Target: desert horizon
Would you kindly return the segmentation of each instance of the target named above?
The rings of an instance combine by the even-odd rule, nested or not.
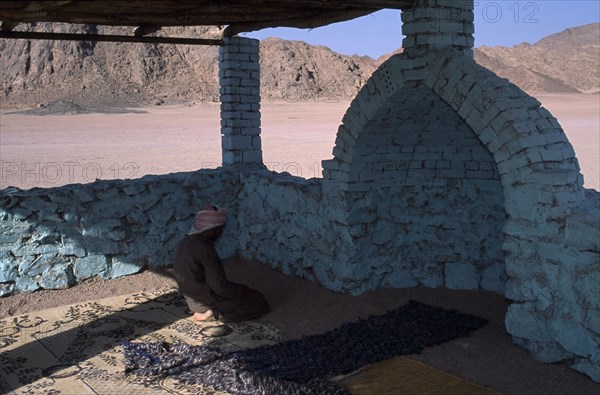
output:
[[[221,150],[218,103],[201,103],[133,108],[124,113],[60,114],[43,116],[16,114],[7,109],[2,110],[0,141],[0,188],[15,187],[22,189],[37,187],[50,188],[75,183],[88,183],[100,179],[132,179],[144,176],[193,171],[203,168],[215,168],[221,166]],[[305,178],[322,177],[321,161],[331,157],[338,126],[350,103],[346,98],[335,101],[306,102],[266,101],[262,103],[262,140],[264,164],[271,170]],[[600,189],[600,96],[594,94],[544,93],[536,95],[539,101],[557,118],[575,149],[585,180],[585,188]]]
[[[0,188],[56,187],[72,183],[88,183],[100,179],[140,178],[144,175],[191,171],[221,166],[221,144],[217,49],[213,47],[193,47],[182,45],[164,45],[100,43],[88,49],[82,42],[40,41],[0,40],[2,54],[3,88],[0,92]],[[326,47],[279,39],[267,39],[260,44],[262,134],[263,162],[271,170],[305,178],[322,177],[321,161],[331,158],[338,127],[351,99],[379,65],[394,52],[377,59],[337,54]],[[599,23],[593,23],[553,34],[531,45],[475,48],[475,60],[537,98],[559,121],[575,149],[588,188],[600,189],[600,100],[597,71]],[[205,29],[175,30],[168,34],[211,32]],[[21,69],[20,56],[27,56],[32,63],[28,70]],[[46,52],[65,55],[52,57],[51,65],[46,64]],[[68,54],[81,52],[87,54],[81,59]],[[28,108],[33,109],[16,115],[11,112]],[[47,23],[30,29],[48,29]],[[78,29],[94,29],[84,25]],[[141,58],[138,63],[129,60]]]

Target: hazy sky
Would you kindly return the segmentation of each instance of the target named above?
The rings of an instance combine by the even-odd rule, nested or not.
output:
[[[498,1],[475,1],[475,46],[493,46],[497,45],[510,46],[525,42],[534,43],[545,36],[562,31],[567,28],[583,25],[600,21],[600,0],[548,0],[526,1],[500,0]],[[324,45],[339,53],[366,55],[376,58],[400,47],[403,37],[401,33],[400,10],[383,10],[376,13],[350,21],[311,30],[285,28],[267,29],[247,34],[247,36],[263,39],[270,36],[274,36],[292,40],[302,40],[314,45]]]

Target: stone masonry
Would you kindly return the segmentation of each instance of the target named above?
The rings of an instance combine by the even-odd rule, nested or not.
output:
[[[361,132],[355,146],[353,160],[350,166],[348,199],[352,202],[348,214],[351,231],[358,241],[356,261],[371,268],[381,276],[382,286],[407,287],[421,284],[432,287],[443,285],[449,288],[491,290],[503,293],[506,277],[501,237],[505,218],[500,177],[492,156],[465,122],[429,88],[413,84],[391,96]]]
[[[412,55],[421,54],[440,49],[451,49],[464,55],[473,55],[472,48],[474,44],[474,27],[473,0],[417,0],[413,7],[402,11],[402,31],[405,37],[401,46]]]
[[[352,102],[339,127],[331,160],[323,161],[323,179],[308,180],[267,171],[262,164],[258,86],[258,51],[254,41],[232,37],[221,49],[223,168],[187,173],[24,191],[11,187],[0,192],[0,294],[67,287],[94,276],[110,278],[137,272],[143,268],[170,264],[177,242],[186,234],[198,207],[207,200],[228,208],[230,217],[218,249],[224,258],[237,254],[261,261],[284,272],[315,281],[335,291],[358,293],[379,287],[443,286],[458,289],[486,289],[501,293],[512,301],[506,316],[506,328],[516,342],[544,362],[567,361],[573,368],[600,382],[600,192],[585,189],[574,151],[559,123],[536,99],[474,62],[472,57],[473,1],[417,0],[412,8],[403,11],[406,51],[389,59],[374,74]]]
[[[57,188],[22,191],[12,187],[0,192],[0,295],[40,289],[54,289],[67,287],[96,276],[108,279],[135,273],[147,267],[157,267],[170,263],[177,244],[188,231],[199,203],[213,200],[229,207],[234,207],[232,200],[234,181],[230,173],[213,170],[203,170],[197,173],[184,173],[166,176],[147,176],[138,180],[120,181],[101,181],[83,186],[76,184]],[[229,209],[235,217],[234,208]],[[227,256],[232,253],[223,251]]]
[[[352,103],[342,121],[333,151],[334,159],[323,162],[324,173],[323,186],[324,200],[344,210],[335,210],[331,217],[356,238],[342,237],[345,269],[336,271],[347,276],[346,284],[362,289],[367,284],[416,285],[495,289],[513,301],[506,315],[506,328],[515,341],[544,362],[570,361],[572,367],[600,382],[600,248],[600,193],[582,188],[583,180],[574,151],[558,122],[540,103],[515,86],[475,63],[471,55],[473,1],[416,1],[415,7],[403,12],[406,51],[389,59],[377,70]],[[436,111],[448,107],[461,121]],[[481,145],[469,143],[469,136],[475,136]],[[445,144],[447,151],[439,151],[439,144]],[[386,250],[376,256],[377,246]],[[371,269],[367,280],[362,276]],[[464,228],[467,234],[456,235]]]

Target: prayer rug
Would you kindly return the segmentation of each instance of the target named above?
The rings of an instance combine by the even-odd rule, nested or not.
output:
[[[329,332],[300,339],[238,351],[218,349],[210,345],[170,344],[166,342],[129,342],[124,344],[126,370],[142,377],[170,378],[186,384],[200,384],[221,391],[238,394],[347,394],[349,390],[328,379],[341,374],[346,374],[368,365],[396,356],[421,352],[426,347],[443,343],[458,337],[467,336],[487,322],[481,318],[412,301],[405,305],[379,316],[372,316],[359,322],[349,323]]]
[[[67,394],[71,395],[100,394],[215,394],[219,393],[200,384],[188,383],[166,376],[159,379],[126,374],[122,343],[131,340],[142,342],[164,342],[170,344],[208,345],[215,349],[231,352],[262,345],[279,343],[287,339],[280,331],[268,324],[256,322],[232,323],[222,327],[219,322],[195,323],[186,312],[187,305],[174,289],[164,289],[154,292],[118,296],[101,300],[59,307],[0,320],[0,394]]]
[[[439,395],[499,395],[500,393],[470,382],[417,361],[404,357],[396,357],[374,364],[342,378],[336,382],[348,390],[354,395],[396,395],[400,394]]]

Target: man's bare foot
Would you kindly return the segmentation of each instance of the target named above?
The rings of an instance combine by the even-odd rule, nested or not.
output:
[[[204,313],[194,313],[193,317],[194,321],[208,321],[214,318],[214,314],[212,310],[209,310]]]

